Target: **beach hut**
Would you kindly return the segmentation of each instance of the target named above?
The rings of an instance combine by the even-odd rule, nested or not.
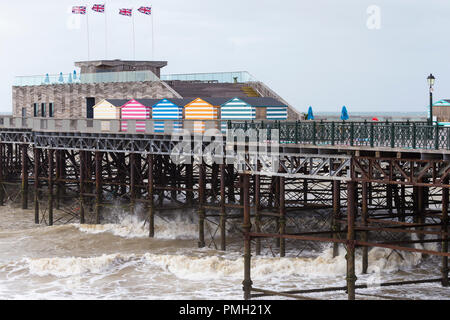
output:
[[[256,112],[256,120],[279,120],[277,121],[287,120],[288,116],[287,109],[288,111],[288,106],[276,99],[269,97],[247,97],[245,98],[240,98],[246,103],[255,108]]]
[[[220,112],[221,116],[221,120],[226,120],[226,121],[222,121],[221,126],[222,132],[226,133],[227,125],[228,121],[251,121],[256,119],[256,108],[248,103],[239,98],[234,98],[221,105]]]
[[[129,100],[111,99],[103,99],[93,107],[94,113],[94,119],[110,119],[108,120],[116,119],[120,119],[120,107],[121,107]]]
[[[189,99],[163,99],[152,106],[152,118],[154,122],[155,133],[164,133],[167,127],[165,123],[172,121],[174,131],[180,131],[183,126],[182,118],[183,120],[183,110],[185,105],[192,101]],[[158,120],[165,120],[163,121],[156,121]]]
[[[445,122],[446,123],[450,122],[450,99],[444,99],[438,101],[433,104],[433,121]],[[430,108],[431,107],[427,106],[428,115],[428,119],[430,116]]]
[[[146,101],[143,99],[139,100],[142,102],[133,99],[125,103],[121,108],[121,120],[142,120],[136,122],[136,132],[145,132],[146,126],[145,120],[150,119],[151,115],[151,105],[149,106],[152,102]],[[128,131],[128,124],[126,121],[122,121],[121,126],[121,131],[126,132]]]
[[[206,129],[214,128],[218,128],[217,122],[208,122],[204,120],[218,120],[219,114],[220,105],[224,103],[228,99],[222,98],[207,98],[203,99],[197,98],[186,105],[184,109],[184,119],[189,121],[190,120],[194,120],[192,124],[187,127],[189,129],[193,129],[193,133],[204,133]]]

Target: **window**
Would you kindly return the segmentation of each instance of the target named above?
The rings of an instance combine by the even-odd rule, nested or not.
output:
[[[26,113],[27,115],[26,108],[22,108],[22,117],[25,118],[26,118]]]
[[[54,117],[54,105],[53,103],[49,103],[49,117]]]
[[[39,117],[39,107],[38,103],[34,103],[33,106],[34,113],[34,117]]]
[[[46,105],[47,104],[43,103],[41,105],[41,117],[46,117]]]

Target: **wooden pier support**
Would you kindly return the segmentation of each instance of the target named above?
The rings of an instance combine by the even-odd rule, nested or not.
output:
[[[261,232],[261,218],[260,209],[261,193],[260,188],[261,190],[261,179],[260,175],[255,175],[254,199],[255,221],[256,232],[259,233]],[[261,255],[261,239],[257,237],[256,241],[255,250],[256,255]]]
[[[28,209],[28,158],[27,154],[28,150],[28,145],[22,145],[21,148],[21,162],[22,166],[21,179],[21,187],[22,205],[22,209]]]
[[[101,217],[101,213],[102,191],[102,165],[103,153],[99,151],[95,152],[95,188],[96,186],[95,194],[95,222],[96,224],[100,224]]]
[[[85,222],[85,205],[84,196],[85,188],[86,166],[86,155],[84,151],[80,151],[79,155],[80,159],[79,170],[79,178],[80,208],[80,224],[84,224]]]
[[[35,220],[35,224],[39,224],[39,187],[40,159],[41,153],[40,149],[34,148],[34,200],[34,204]]]
[[[363,182],[362,185],[362,223],[364,227],[368,227],[368,213],[369,215],[368,208],[368,183]],[[368,253],[369,249],[366,245],[362,249],[362,272],[363,274],[367,274],[368,264]],[[362,241],[367,242],[368,242],[368,239],[369,235],[368,231],[364,231],[362,234]]]
[[[279,216],[280,214],[279,221],[279,233],[280,235],[284,235],[286,230],[286,219],[285,198],[285,178],[283,177],[279,177]],[[280,243],[279,241],[280,249],[280,257],[285,257],[286,253],[286,248],[285,244],[286,240],[284,238],[280,238]]]
[[[130,178],[130,210],[132,214],[135,214],[136,204],[136,154],[134,153],[130,153],[129,157],[129,161],[130,173],[129,172]]]
[[[205,198],[206,176],[206,167],[204,163],[199,163],[199,185],[198,189],[199,199],[198,211],[199,225],[199,236],[198,247],[201,248],[205,247],[205,225],[205,210],[204,206],[205,202]]]
[[[55,174],[56,190],[55,195],[56,197],[55,206],[58,211],[60,208],[60,183],[61,175],[60,177],[61,169],[61,150],[56,150],[55,153],[55,162],[56,160],[55,169]]]
[[[357,279],[355,273],[355,232],[354,228],[355,224],[355,218],[357,209],[356,196],[357,183],[353,181],[349,181],[347,184],[348,199],[347,214],[347,253],[346,257],[347,263],[347,292],[349,300],[355,300],[355,284]]]
[[[235,172],[234,174],[235,169],[233,164],[229,164],[228,167],[228,197],[229,203],[233,203],[236,201],[235,197],[234,184],[235,176]]]
[[[149,237],[152,238],[155,236],[154,219],[154,177],[153,173],[154,165],[154,156],[150,154],[149,154],[147,159],[148,163],[148,203],[149,225]]]
[[[4,183],[3,185],[4,179],[4,172],[5,160],[4,162],[5,156],[4,158],[5,150],[5,145],[0,143],[0,206],[4,206],[5,196]]]
[[[247,174],[242,174],[242,182],[241,187],[243,190],[243,203],[244,209],[243,226],[242,226],[244,234],[244,279],[243,283],[244,299],[249,301],[251,298],[251,291],[253,282],[251,280],[251,242],[250,233],[252,225],[251,224],[250,205],[249,184],[250,176]]]
[[[193,178],[193,160],[191,156],[190,163],[186,165],[186,190],[187,188],[186,197],[187,197],[186,201],[188,206],[192,207],[194,203],[194,198],[193,185],[194,187]]]
[[[226,189],[226,171],[225,164],[221,164],[220,167],[220,209],[221,207],[220,216],[220,221],[219,225],[220,229],[221,245],[221,250],[224,251],[226,250],[226,221],[227,219],[226,214],[226,210],[225,206],[226,202],[225,196],[226,197],[225,187]]]
[[[54,181],[53,177],[54,171],[54,154],[55,150],[49,148],[48,153],[48,208],[49,222],[49,226],[53,226],[53,189]]]
[[[333,239],[338,239],[340,235],[337,231],[340,231],[340,225],[339,221],[341,218],[341,182],[336,180],[337,181],[333,181],[332,185],[333,191],[332,190],[333,198],[333,211],[332,226],[332,230],[334,231],[333,235]],[[339,254],[339,243],[335,242],[334,244],[333,242],[333,257],[337,257]]]
[[[443,231],[442,240],[443,240],[441,245],[443,254],[448,252],[448,218],[449,196],[449,188],[442,188],[442,217],[441,221],[442,225],[442,233]],[[442,275],[442,286],[447,287],[449,286],[448,273],[449,273],[448,260],[448,256],[442,256],[442,270],[441,268]],[[448,184],[448,178],[446,178],[445,184]]]

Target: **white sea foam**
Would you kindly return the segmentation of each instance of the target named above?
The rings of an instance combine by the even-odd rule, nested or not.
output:
[[[149,234],[149,225],[135,216],[127,215],[120,218],[120,222],[116,224],[104,224],[100,225],[74,224],[80,231],[91,234],[98,234],[107,232],[119,237],[128,238],[146,238]],[[155,220],[155,238],[160,239],[167,239],[180,240],[195,239],[198,235],[198,226],[192,222],[187,218],[177,217],[176,219],[168,220],[164,220],[156,215]]]
[[[342,276],[346,274],[346,262],[344,254],[333,258],[331,250],[328,250],[316,258],[278,258],[258,257],[252,259],[252,278],[257,279],[264,279],[276,277],[307,276],[311,277],[326,276]],[[181,255],[163,255],[145,254],[144,257],[147,262],[155,264],[183,279],[196,280],[210,280],[220,278],[242,278],[243,266],[243,259],[230,259],[216,256],[200,257]],[[422,255],[413,253],[402,253],[402,256],[388,249],[375,248],[369,251],[369,273],[389,273],[414,266],[420,263]],[[357,254],[356,269],[357,273],[361,273],[362,267],[361,256]]]
[[[89,273],[93,274],[100,273],[108,273],[114,268],[120,267],[129,262],[134,258],[134,255],[129,255],[114,254],[110,255],[104,255],[96,257],[83,258],[79,257],[58,258],[24,259],[28,266],[30,273],[39,276],[47,276],[49,275],[59,277],[66,277],[85,274]]]

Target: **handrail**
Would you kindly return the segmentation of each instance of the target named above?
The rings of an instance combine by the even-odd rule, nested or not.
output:
[[[202,133],[209,129],[216,129],[225,134],[226,129],[241,129],[245,131],[252,129],[258,132],[266,132],[269,141],[273,129],[279,129],[279,143],[284,144],[323,146],[343,146],[377,148],[383,148],[441,150],[450,150],[450,127],[436,126],[430,126],[423,122],[360,122],[306,121],[287,122],[281,121],[238,121],[216,120],[131,120],[109,119],[67,119],[45,118],[17,118],[10,116],[0,116],[0,129],[17,130],[27,130],[36,132],[91,133],[126,134],[157,134],[170,135],[174,132],[180,132],[185,129],[192,133]]]

